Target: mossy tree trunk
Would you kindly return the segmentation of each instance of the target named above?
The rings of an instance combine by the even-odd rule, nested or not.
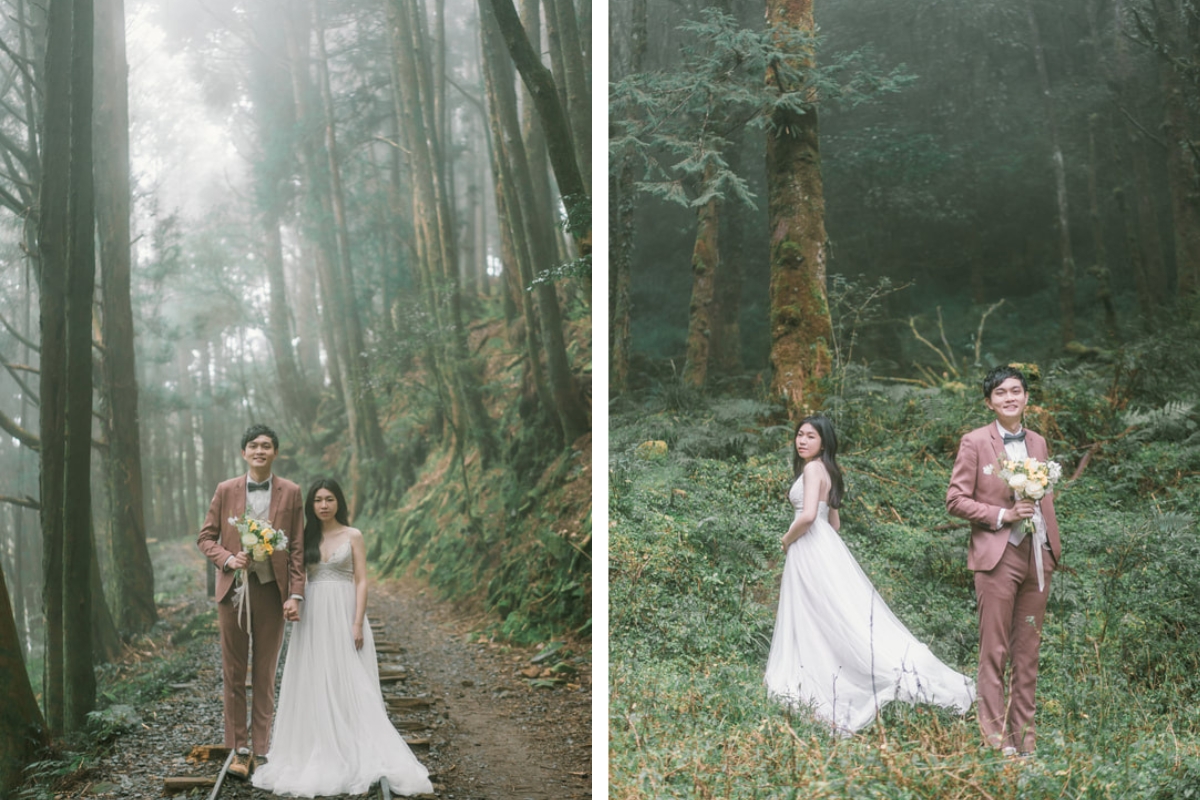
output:
[[[630,323],[631,307],[631,273],[635,223],[636,196],[633,160],[629,153],[614,154],[615,168],[609,171],[609,306],[608,310],[609,330],[609,393],[614,396],[623,392],[627,385],[632,343]],[[646,0],[631,0],[630,57],[627,73],[639,73],[644,67],[648,46],[648,16]]]
[[[715,325],[714,288],[720,261],[719,238],[720,219],[718,198],[714,196],[697,209],[697,229],[691,262],[692,270],[692,291],[690,304],[686,356],[683,378],[686,383],[697,388],[704,388],[708,377],[713,331]],[[714,170],[711,166],[705,169],[705,181],[713,179]]]
[[[784,402],[791,416],[798,417],[821,406],[819,382],[831,369],[830,347],[832,330],[826,287],[826,239],[816,100],[808,87],[780,85],[780,71],[768,69],[767,84],[781,92],[806,92],[808,104],[803,113],[775,112],[767,137],[767,182],[770,247],[770,306],[772,393]],[[770,0],[767,9],[768,25],[786,25],[805,33],[814,33],[813,0]],[[813,64],[812,52],[797,54],[802,66]]]

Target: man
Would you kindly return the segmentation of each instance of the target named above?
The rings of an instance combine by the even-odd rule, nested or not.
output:
[[[1028,398],[1028,383],[1022,371],[1006,365],[991,370],[983,380],[984,401],[996,421],[963,435],[945,500],[949,512],[972,523],[967,567],[974,571],[980,635],[980,659],[977,683],[978,719],[987,744],[1000,749],[1006,756],[1031,756],[1035,749],[1035,696],[1041,631],[1050,585],[1050,576],[1062,555],[1052,495],[1048,492],[1040,501],[1015,500],[1013,492],[999,474],[1001,460],[1031,457],[1043,462],[1049,458],[1045,438],[1021,425]],[[1004,669],[1012,661],[1007,704],[1005,696]],[[1025,520],[1034,520],[1035,532],[1024,533]]]
[[[198,537],[198,549],[217,566],[217,599],[223,675],[224,744],[236,752],[228,772],[237,777],[247,779],[255,764],[268,750],[273,715],[276,668],[284,630],[284,620],[298,621],[305,582],[303,559],[303,503],[299,485],[272,474],[272,465],[278,454],[278,436],[266,425],[253,425],[243,434],[241,455],[248,465],[248,474],[222,482],[217,488]],[[270,567],[251,569],[250,555],[244,550],[234,521],[244,515],[267,522],[288,537],[288,548],[274,552],[265,563]],[[250,624],[234,605],[235,582],[245,581]],[[251,648],[252,725],[249,737],[247,729],[245,676]]]

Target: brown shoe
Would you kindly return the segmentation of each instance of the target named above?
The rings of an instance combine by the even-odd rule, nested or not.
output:
[[[250,774],[253,756],[236,753],[235,754],[228,768],[228,774],[241,780],[246,780]]]

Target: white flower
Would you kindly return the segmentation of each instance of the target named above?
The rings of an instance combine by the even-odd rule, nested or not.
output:
[[[982,472],[986,475],[992,475],[994,471],[994,465],[988,464],[990,465],[986,465],[982,468]]]
[[[235,517],[230,516],[227,521],[232,525],[236,525],[237,521]]]
[[[1024,488],[1027,482],[1027,477],[1021,473],[1016,473],[1007,479],[1009,487],[1018,492]]]
[[[257,537],[250,533],[246,533],[241,536],[241,543],[247,547],[251,547],[258,543]]]
[[[1062,467],[1060,463],[1055,461],[1049,461],[1047,464],[1049,479],[1052,484],[1056,482],[1061,478],[1062,472]]]
[[[1046,494],[1046,489],[1039,483],[1035,481],[1029,481],[1024,487],[1023,494],[1030,499],[1035,500],[1041,499]]]

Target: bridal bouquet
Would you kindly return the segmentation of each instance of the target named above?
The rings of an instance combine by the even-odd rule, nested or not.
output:
[[[1062,466],[1054,460],[1042,462],[1031,457],[1019,460],[1001,459],[998,476],[1005,481],[1014,492],[1017,499],[1027,499],[1038,501],[1058,482],[1062,474]],[[1022,529],[1028,533],[1033,532],[1035,522],[1031,519],[1026,519]]]
[[[266,522],[252,518],[244,514],[240,519],[231,517],[229,521],[238,531],[242,545],[255,562],[264,562],[276,550],[286,548],[289,540],[283,531],[274,529]]]
[[[244,515],[240,518],[230,517],[227,521],[237,529],[243,549],[251,555],[250,568],[258,574],[260,579],[266,581],[271,579],[271,569],[268,559],[276,550],[287,548],[288,538],[282,530],[274,529],[269,523]],[[245,621],[244,630],[250,630],[250,613],[245,579],[239,581],[234,591],[234,601],[239,622],[244,615]],[[243,578],[242,571],[238,570],[238,577]]]

